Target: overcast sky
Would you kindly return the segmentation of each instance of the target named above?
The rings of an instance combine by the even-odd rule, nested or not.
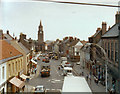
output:
[[[107,27],[110,26],[112,26],[115,22],[115,17],[116,11],[119,9],[115,8],[105,7],[78,5],[65,4],[61,4],[46,2],[25,2],[30,0],[20,0],[24,2],[15,2],[15,0],[12,2],[7,2],[11,0],[2,0],[2,2],[0,5],[0,29],[3,29],[4,32],[6,32],[6,30],[9,30],[11,35],[15,34],[15,36],[19,37],[20,32],[22,32],[25,34],[27,34],[27,38],[37,39],[38,27],[40,23],[40,19],[42,21],[45,39],[46,40],[56,40],[57,38],[62,39],[66,36],[71,36],[80,38],[82,40],[88,40],[88,36],[89,37],[95,33],[97,28],[100,27],[101,27],[102,21],[105,21],[107,23]],[[97,3],[108,4],[117,5],[118,0],[99,0],[101,1],[95,0],[73,0],[75,1],[93,3]],[[66,0],[69,1],[74,1],[72,0]]]

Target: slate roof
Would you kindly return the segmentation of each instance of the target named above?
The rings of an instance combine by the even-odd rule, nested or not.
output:
[[[80,40],[73,40],[75,41],[71,42],[69,46],[75,46],[78,42]]]
[[[117,37],[119,36],[119,32],[118,28],[119,24],[115,24],[101,37],[104,38]]]
[[[20,42],[18,43],[19,45],[25,52],[27,55],[30,51]]]
[[[4,62],[8,60],[9,60],[22,56],[22,53],[17,50],[12,46],[4,40],[0,40],[0,63]]]
[[[80,42],[84,45],[89,42],[87,41],[83,41],[85,40],[81,41]]]
[[[4,34],[4,37],[8,40],[12,40],[14,38],[12,36],[8,34]]]

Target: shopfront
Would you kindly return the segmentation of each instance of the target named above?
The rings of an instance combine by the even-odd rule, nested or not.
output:
[[[31,60],[32,64],[32,68],[31,72],[34,73],[36,68],[37,68],[37,62],[32,59]]]
[[[21,75],[20,76],[21,81],[26,81],[27,78],[31,78],[30,77],[23,74]]]
[[[8,92],[14,92],[12,93],[18,92],[22,92],[25,86],[25,83],[16,77],[12,78],[10,81],[9,79],[8,86]]]
[[[6,83],[3,83],[0,87],[0,94],[4,94],[8,91],[6,91],[7,87],[6,88]]]

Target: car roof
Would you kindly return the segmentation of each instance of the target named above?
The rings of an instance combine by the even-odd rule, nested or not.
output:
[[[39,86],[35,86],[38,87],[45,87],[42,85],[37,85]]]
[[[72,68],[70,67],[64,67],[64,70],[72,70]]]

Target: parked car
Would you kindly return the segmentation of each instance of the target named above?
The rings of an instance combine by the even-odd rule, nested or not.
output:
[[[58,66],[58,68],[59,70],[64,68],[64,66],[62,64]]]
[[[53,57],[56,59],[54,60],[58,60],[58,56]]]
[[[35,87],[35,94],[38,94],[36,93],[41,94],[45,94],[45,87],[43,85],[39,85]]]
[[[47,63],[49,63],[49,58],[47,56],[45,59],[46,64]]]
[[[37,60],[40,60],[40,57],[37,57]]]
[[[45,62],[45,59],[42,59],[42,62]]]

